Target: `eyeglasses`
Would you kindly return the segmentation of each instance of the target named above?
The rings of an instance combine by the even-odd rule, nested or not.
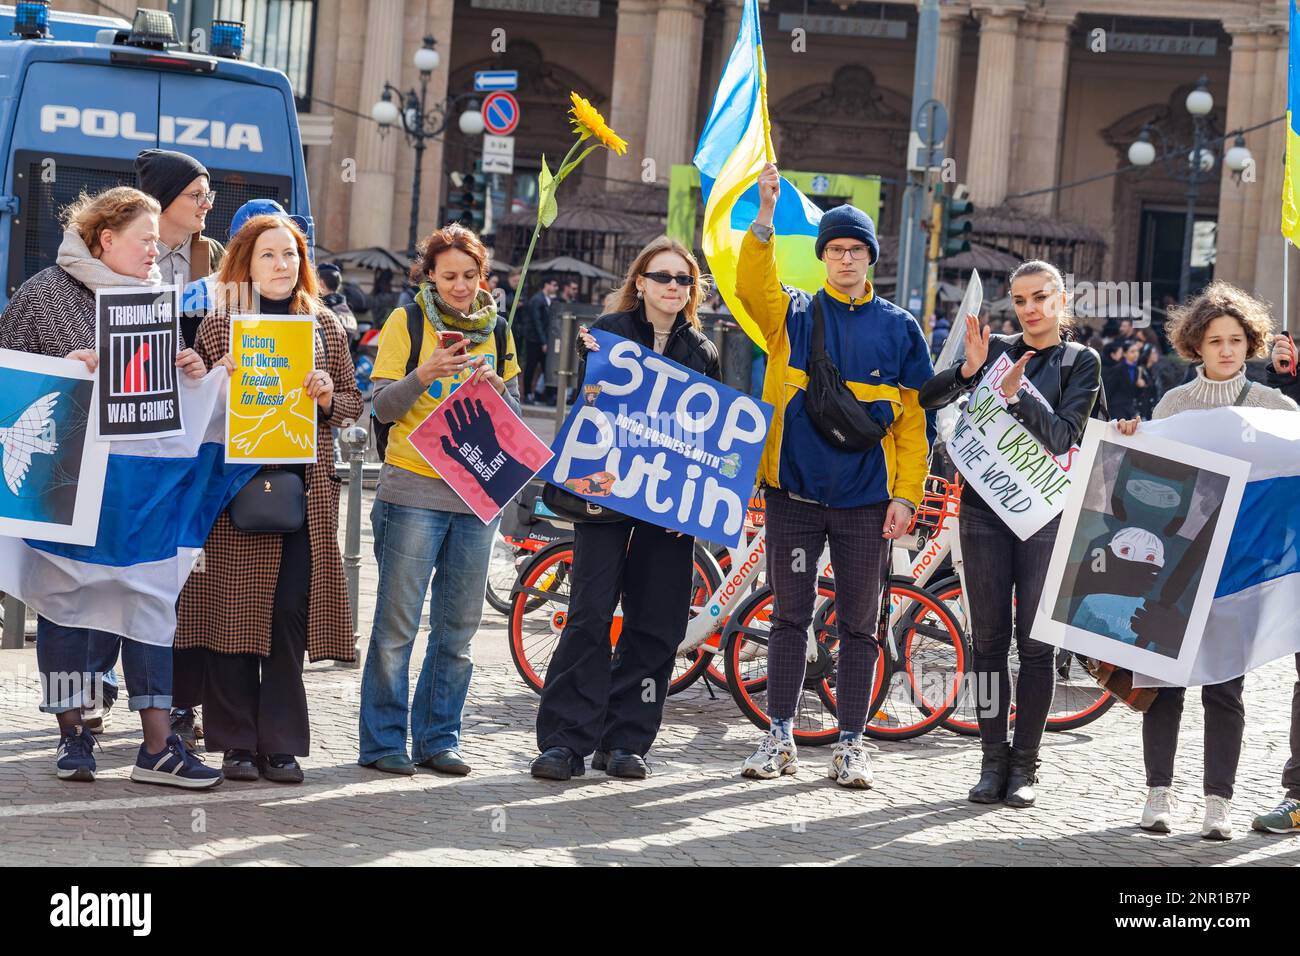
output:
[[[191,199],[196,205],[201,205],[205,203],[210,206],[214,205],[217,194],[213,191],[204,192],[200,191],[197,191],[185,194],[187,198]]]
[[[825,257],[833,261],[842,261],[847,254],[854,260],[861,260],[866,259],[869,255],[870,251],[868,247],[864,245],[859,245],[848,248],[836,247],[824,247],[824,253]]]
[[[695,283],[695,279],[692,275],[684,274],[672,275],[665,272],[651,272],[642,274],[644,277],[662,285],[666,285],[674,281],[680,286],[687,287],[692,287]]]

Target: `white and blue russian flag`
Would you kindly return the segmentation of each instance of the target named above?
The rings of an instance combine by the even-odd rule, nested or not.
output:
[[[1300,413],[1283,410],[1235,407],[1181,413],[1163,420],[1142,423],[1142,431],[1248,462],[1250,469],[1202,640],[1187,686],[1197,686],[1230,680],[1284,656],[1300,652]],[[1160,683],[1143,679],[1134,683]]]
[[[0,590],[16,596],[42,616],[64,626],[94,628],[149,644],[171,646],[176,628],[175,604],[216,520],[232,498],[257,470],[257,465],[225,464],[224,426],[228,373],[219,367],[198,382],[182,377],[179,388],[185,434],[172,437],[114,442],[110,445],[97,538],[94,547],[0,537]]]

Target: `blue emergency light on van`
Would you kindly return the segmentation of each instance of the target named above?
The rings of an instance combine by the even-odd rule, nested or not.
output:
[[[48,25],[49,13],[49,5],[48,0],[24,0],[15,5],[13,34],[26,39],[41,38],[51,36]]]
[[[171,41],[172,19],[160,10],[131,23],[122,18],[62,12],[38,2],[21,2],[15,6],[0,6],[0,76],[6,77],[6,95],[0,99],[0,308],[21,282],[54,262],[62,234],[58,214],[83,191],[94,193],[113,185],[136,185],[133,160],[142,149],[153,147],[183,151],[208,169],[216,202],[207,217],[204,233],[224,242],[234,212],[250,199],[271,199],[306,223],[309,243],[315,239],[293,89],[283,72],[234,58],[243,50],[243,26],[230,20],[214,24],[212,53],[193,52]],[[41,23],[47,34],[35,38]]]
[[[244,24],[237,21],[213,20],[210,33],[211,39],[211,52],[216,56],[237,60],[241,58],[244,42]]]

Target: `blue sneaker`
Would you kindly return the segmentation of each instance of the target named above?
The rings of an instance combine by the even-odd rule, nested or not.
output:
[[[221,770],[207,767],[197,753],[189,749],[177,734],[173,734],[167,738],[165,750],[156,754],[149,753],[142,742],[130,779],[136,782],[173,786],[190,789],[204,789],[217,786],[225,779]]]
[[[96,765],[93,750],[96,742],[94,735],[79,725],[72,733],[62,735],[56,754],[56,770],[58,779],[90,782],[94,780]]]

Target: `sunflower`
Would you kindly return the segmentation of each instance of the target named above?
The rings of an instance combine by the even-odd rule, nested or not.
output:
[[[588,101],[575,92],[571,92],[571,101],[573,105],[570,113],[575,132],[583,138],[594,137],[602,144],[620,156],[626,154],[627,142],[617,135],[606,123],[602,115]]]

